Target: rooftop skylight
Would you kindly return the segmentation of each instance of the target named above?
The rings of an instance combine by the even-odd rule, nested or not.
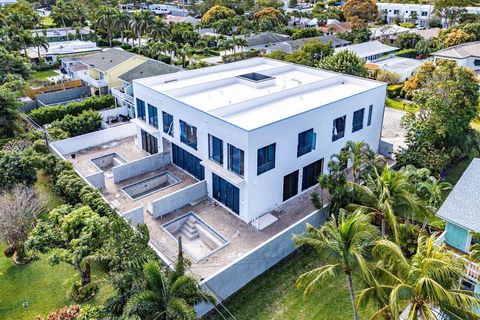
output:
[[[250,72],[252,73],[243,74],[238,76],[239,78],[254,82],[259,82],[266,81],[272,79],[274,79],[274,77],[255,72]]]

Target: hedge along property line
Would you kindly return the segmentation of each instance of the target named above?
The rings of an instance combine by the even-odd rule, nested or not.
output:
[[[240,52],[232,54],[222,56],[222,59],[224,63],[228,63],[242,60],[259,56],[260,52],[259,50],[252,50],[250,51]]]
[[[85,99],[81,101],[76,101],[65,104],[56,105],[43,107],[30,111],[29,116],[36,122],[41,125],[48,124],[56,120],[61,120],[67,115],[71,115],[75,116],[81,113],[86,110],[98,110],[105,109],[110,107],[114,104],[114,100],[113,96],[109,95],[105,95],[98,97],[90,97]]]
[[[69,137],[72,137],[92,132],[100,129],[102,120],[102,116],[97,111],[91,110],[86,110],[76,116],[68,114],[60,120],[56,120],[51,123],[52,128],[57,128],[67,133]]]

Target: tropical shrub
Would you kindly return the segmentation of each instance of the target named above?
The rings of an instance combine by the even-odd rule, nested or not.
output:
[[[81,302],[86,301],[90,299],[95,295],[98,290],[98,285],[95,283],[90,283],[82,287],[80,283],[74,283],[72,288],[72,292],[71,295],[73,300],[77,302]]]
[[[252,51],[239,52],[232,54],[222,56],[222,59],[224,63],[228,63],[237,61],[244,60],[250,58],[256,57],[259,55],[260,51],[256,50],[250,50]]]
[[[98,110],[105,109],[110,107],[114,104],[114,100],[113,96],[109,95],[105,95],[98,97],[90,97],[80,101],[71,102],[66,104],[49,106],[43,107],[36,109],[32,110],[29,114],[31,118],[39,124],[44,125],[52,122],[56,120],[61,120],[67,115],[77,115],[81,113],[86,110]]]
[[[387,97],[393,99],[394,99],[402,95],[403,84],[392,84],[394,85],[389,85],[387,88]]]
[[[100,114],[96,111],[91,110],[87,110],[76,116],[71,115],[67,115],[61,120],[56,120],[51,124],[53,128],[58,128],[68,133],[71,137],[80,135],[92,132],[98,130],[101,126],[102,118]]]
[[[395,55],[399,57],[411,58],[415,58],[418,53],[419,52],[415,49],[404,49],[396,52]]]

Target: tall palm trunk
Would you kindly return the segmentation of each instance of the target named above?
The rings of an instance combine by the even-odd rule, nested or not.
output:
[[[138,45],[140,48],[141,44],[141,32],[140,29],[137,33],[138,39]]]
[[[381,229],[382,237],[385,237],[386,235],[386,221],[384,217],[382,217],[381,222]]]
[[[355,293],[353,285],[352,277],[350,272],[346,272],[346,276],[349,288],[350,297],[352,305],[354,320],[359,320],[359,318],[357,310],[355,303]]]
[[[122,28],[120,31],[121,38],[121,42],[123,46],[124,44],[124,32]]]
[[[66,26],[64,18],[63,17],[61,18],[62,22],[63,28],[66,28]],[[67,31],[66,29],[66,36],[68,42],[69,40],[68,29]]]

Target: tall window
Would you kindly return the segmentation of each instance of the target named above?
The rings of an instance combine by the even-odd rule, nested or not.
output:
[[[343,117],[338,118],[333,121],[333,128],[332,137],[332,141],[335,141],[344,137],[345,129],[346,116],[341,116]]]
[[[156,128],[158,128],[158,111],[156,107],[149,104],[148,105],[148,112],[149,124],[155,127]]]
[[[209,159],[210,159],[220,164],[223,164],[223,141],[220,139],[212,135],[209,135]]]
[[[309,129],[309,130],[299,133],[298,136],[297,157],[299,157],[305,154],[310,152],[315,149],[316,141],[316,135],[313,131],[313,129]]]
[[[369,108],[367,122],[367,126],[370,126],[371,125],[372,117],[373,109],[373,105],[369,105]]]
[[[197,128],[181,120],[180,121],[181,137],[181,141],[194,149],[197,149]]]
[[[257,150],[257,175],[259,175],[274,168],[275,166],[275,149],[276,145],[275,143]]]
[[[173,137],[173,116],[165,112],[162,112],[163,126],[163,132]]]
[[[244,151],[232,145],[228,144],[228,169],[233,172],[237,173],[238,175],[243,176],[244,174]]]
[[[353,115],[352,130],[352,132],[355,132],[362,129],[363,128],[364,114],[365,109],[363,107],[362,109],[355,111]]]
[[[303,168],[302,181],[302,191],[307,189],[317,184],[317,180],[323,169],[323,159],[321,159],[308,165]]]
[[[146,121],[146,116],[145,103],[144,101],[137,98],[136,101],[137,108],[137,112],[138,118],[139,118],[144,121]]]

